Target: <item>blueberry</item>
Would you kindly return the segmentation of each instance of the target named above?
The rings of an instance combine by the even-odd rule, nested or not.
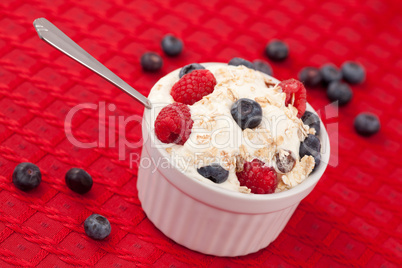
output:
[[[161,43],[162,51],[169,56],[176,56],[180,54],[182,52],[183,48],[183,42],[178,38],[170,34],[168,34],[162,39]]]
[[[268,43],[265,49],[265,52],[268,58],[274,61],[281,61],[285,60],[288,56],[289,52],[289,48],[288,48],[287,44],[282,41],[278,40],[275,39]]]
[[[276,168],[277,168],[279,172],[284,174],[290,172],[295,166],[297,160],[293,156],[291,151],[287,150],[279,150],[281,151],[275,154],[275,158]]]
[[[33,189],[39,186],[41,179],[42,176],[40,170],[35,164],[27,162],[25,162],[18,164],[15,168],[12,176],[12,180],[15,186],[19,189],[23,191],[28,191]]]
[[[179,78],[181,78],[185,75],[190,73],[195,70],[201,69],[205,69],[205,67],[200,64],[196,63],[192,63],[187,65],[183,67],[182,67],[179,73]]]
[[[255,66],[251,62],[244,59],[243,58],[235,57],[236,58],[232,58],[228,63],[228,65],[238,66],[242,65],[251,69],[254,69],[255,71]]]
[[[254,64],[256,70],[257,70],[271,76],[273,75],[273,72],[271,67],[266,61],[260,60],[254,60],[253,64]]]
[[[84,225],[85,232],[89,237],[97,240],[101,240],[107,237],[111,232],[111,227],[110,223],[108,219],[101,215],[97,214],[92,214],[85,220]]]
[[[321,155],[319,154],[315,154],[317,155],[313,155],[315,162],[315,163],[314,167],[312,171],[313,171],[320,165],[321,161]]]
[[[261,123],[262,119],[262,109],[260,105],[256,101],[249,99],[245,98],[241,98],[234,103],[231,108],[231,114],[236,122],[243,130],[247,128],[251,129],[257,127]]]
[[[365,79],[365,70],[363,66],[357,62],[347,61],[341,67],[341,71],[343,79],[347,82],[354,84],[362,83]]]
[[[143,54],[140,61],[141,63],[141,65],[144,71],[154,72],[159,70],[162,68],[163,62],[161,56],[156,53],[152,52],[147,52]]]
[[[361,113],[355,118],[354,125],[355,129],[357,133],[363,136],[369,136],[373,135],[379,131],[380,129],[380,122],[377,116],[373,114],[367,113]]]
[[[306,86],[311,87],[316,87],[320,85],[321,85],[322,81],[321,74],[319,69],[315,67],[305,67],[300,71],[298,75],[298,79]]]
[[[300,157],[302,157],[306,155],[314,155],[320,153],[321,147],[320,141],[318,137],[314,135],[310,134],[308,134],[308,135],[304,141],[302,143],[301,141],[299,153]]]
[[[66,173],[65,177],[65,181],[68,187],[75,192],[82,194],[87,193],[91,188],[93,184],[93,182],[92,178],[85,170],[78,168],[72,168]]]
[[[314,157],[315,161],[315,164],[314,169],[320,164],[321,156],[320,157],[321,147],[320,140],[314,135],[309,134],[306,139],[302,142],[300,143],[299,154],[300,158],[304,157],[305,155],[309,155]]]
[[[353,94],[350,88],[347,84],[336,81],[337,82],[333,82],[328,86],[327,91],[327,97],[332,101],[338,101],[338,106],[343,106],[347,104],[352,98]]]
[[[219,164],[215,163],[213,163],[213,164],[199,168],[197,170],[199,174],[208,179],[218,184],[222,183],[227,180],[229,173],[229,171],[222,168]]]
[[[320,121],[319,117],[315,114],[311,112],[307,111],[306,111],[302,117],[301,118],[301,119],[306,126],[307,124],[310,128],[314,128],[316,132],[315,136],[316,135],[319,135],[320,131]]]
[[[322,80],[322,81],[325,86],[331,83],[331,82],[338,81],[342,79],[342,74],[339,69],[332,64],[325,64],[320,68],[320,72]]]

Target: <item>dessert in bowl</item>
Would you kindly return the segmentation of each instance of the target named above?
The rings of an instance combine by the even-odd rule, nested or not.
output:
[[[329,138],[321,121],[319,132],[305,124],[300,118],[306,110],[315,114],[314,110],[305,101],[305,89],[299,82],[291,80],[281,82],[267,75],[243,66],[233,66],[217,63],[204,63],[202,69],[183,74],[184,68],[172,72],[158,81],[152,89],[149,96],[154,108],[145,110],[143,120],[143,138],[142,163],[149,163],[140,165],[137,185],[142,206],[149,219],[166,235],[180,244],[203,253],[220,256],[238,256],[254,252],[266,246],[276,238],[283,229],[301,200],[310,193],[324,172],[329,159]],[[308,153],[305,146],[311,142],[318,152]],[[319,148],[314,145],[317,140],[322,142]]]

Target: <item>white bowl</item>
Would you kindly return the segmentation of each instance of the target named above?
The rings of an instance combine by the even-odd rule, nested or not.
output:
[[[151,110],[145,108],[142,127],[144,141],[141,158],[153,159],[145,168],[140,164],[137,186],[142,207],[151,222],[168,237],[187,248],[203,253],[218,256],[239,256],[255,252],[267,246],[274,241],[286,225],[298,205],[313,189],[326,169],[330,153],[330,148],[328,135],[324,126],[321,121],[321,131],[319,136],[322,146],[321,163],[307,179],[292,189],[278,193],[263,195],[239,193],[208,184],[187,176],[168,162],[168,165],[158,165],[162,160],[166,163],[169,156],[166,151],[155,146],[155,135],[151,118]],[[307,103],[307,110],[315,113],[313,108]]]

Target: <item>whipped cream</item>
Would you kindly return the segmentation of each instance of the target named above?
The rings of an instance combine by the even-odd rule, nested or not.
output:
[[[269,166],[275,167],[275,154],[280,151],[285,150],[291,151],[297,159],[295,167],[289,173],[283,174],[278,173],[279,182],[276,193],[291,188],[302,182],[311,172],[314,166],[314,158],[308,155],[299,160],[299,145],[311,131],[297,116],[297,109],[291,105],[285,106],[286,95],[278,85],[279,81],[269,76],[242,66],[230,66],[226,64],[210,63],[203,65],[215,76],[217,83],[213,92],[190,106],[191,117],[194,122],[191,135],[184,145],[166,144],[156,141],[155,144],[170,154],[171,160],[176,167],[188,176],[219,187],[245,193],[250,193],[250,189],[240,185],[236,175],[236,169],[246,161],[251,161],[256,157]],[[260,104],[263,112],[263,119],[260,125],[253,129],[242,130],[234,120],[230,112],[233,103],[241,98],[246,98],[254,100]],[[153,104],[151,115],[153,119],[147,122],[154,122],[156,117],[161,109],[174,101],[170,93],[172,87],[179,79],[179,69],[161,78],[152,89],[148,97]],[[211,164],[218,163],[229,172],[229,178],[224,182],[218,185],[197,173],[197,168]],[[150,129],[154,130],[153,123]]]

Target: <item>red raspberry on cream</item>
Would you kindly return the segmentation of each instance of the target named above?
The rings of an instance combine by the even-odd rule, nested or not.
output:
[[[293,79],[289,79],[281,82],[279,85],[282,89],[282,91],[287,94],[286,95],[285,105],[292,104],[298,111],[298,115],[297,113],[298,118],[302,118],[301,117],[304,113],[306,109],[306,90],[304,86],[300,81]]]
[[[257,159],[255,159],[250,162],[245,162],[243,166],[243,170],[241,172],[237,172],[236,174],[241,186],[246,186],[251,189],[251,193],[260,194],[265,194],[274,193],[278,183],[277,174],[274,168],[272,167],[265,166],[264,162]]]
[[[158,115],[155,122],[155,133],[159,140],[165,143],[173,143],[177,144],[182,145],[186,142],[190,135],[193,122],[191,118],[190,110],[187,105],[180,103],[173,103],[163,108]]]
[[[203,69],[195,70],[190,73],[185,75],[177,82],[173,86],[171,91],[171,95],[175,101],[186,104],[191,105],[200,100],[205,96],[213,92],[216,84],[216,80],[213,74],[209,70]]]

